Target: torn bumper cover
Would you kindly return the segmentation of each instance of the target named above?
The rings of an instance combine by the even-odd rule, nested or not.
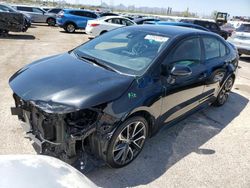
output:
[[[68,113],[49,113],[44,111],[32,102],[25,102],[15,94],[12,96],[14,96],[16,107],[12,107],[11,110],[12,115],[17,115],[23,128],[26,132],[28,137],[35,143],[33,145],[38,153],[56,157],[78,168],[79,168],[79,164],[86,165],[85,156],[86,153],[93,154],[99,159],[103,158],[108,139],[104,135],[111,131],[112,127],[107,125],[107,117],[98,109],[86,109]]]

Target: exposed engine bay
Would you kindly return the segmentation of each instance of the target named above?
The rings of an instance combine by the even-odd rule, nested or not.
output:
[[[24,101],[14,93],[14,96],[16,107],[11,108],[12,115],[17,115],[22,124],[23,127],[28,137],[34,142],[33,145],[35,149],[38,153],[55,157],[60,159],[72,165],[83,172],[88,171],[91,167],[88,160],[91,160],[94,165],[100,165],[105,159],[105,153],[107,148],[107,144],[114,126],[110,123],[114,121],[111,116],[105,114],[101,111],[105,106],[100,105],[99,108],[95,108],[80,110],[75,112],[62,114],[60,113],[48,113],[43,111],[30,102]],[[87,156],[91,155],[91,159]]]

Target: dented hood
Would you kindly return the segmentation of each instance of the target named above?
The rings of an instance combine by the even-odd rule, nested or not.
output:
[[[106,102],[116,99],[124,93],[130,85],[134,78],[129,76],[119,74],[95,65],[86,62],[77,58],[73,55],[67,53],[43,59],[35,62],[23,68],[17,72],[10,78],[9,83],[14,93],[15,93],[25,101],[29,101],[47,103],[51,105],[55,104],[66,105],[74,108],[75,109],[82,109],[105,103]]]

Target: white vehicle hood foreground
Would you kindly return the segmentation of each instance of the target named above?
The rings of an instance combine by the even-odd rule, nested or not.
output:
[[[96,188],[97,186],[93,183],[86,177],[78,171],[69,165],[55,158],[46,156],[38,155],[0,155],[0,187],[3,188]]]

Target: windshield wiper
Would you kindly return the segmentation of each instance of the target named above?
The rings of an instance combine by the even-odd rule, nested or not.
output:
[[[92,63],[93,64],[97,65],[106,69],[114,72],[118,72],[117,70],[110,66],[102,62],[101,62],[98,60],[96,58],[85,55],[80,56],[79,54],[76,54],[80,59],[87,60],[87,61]]]

